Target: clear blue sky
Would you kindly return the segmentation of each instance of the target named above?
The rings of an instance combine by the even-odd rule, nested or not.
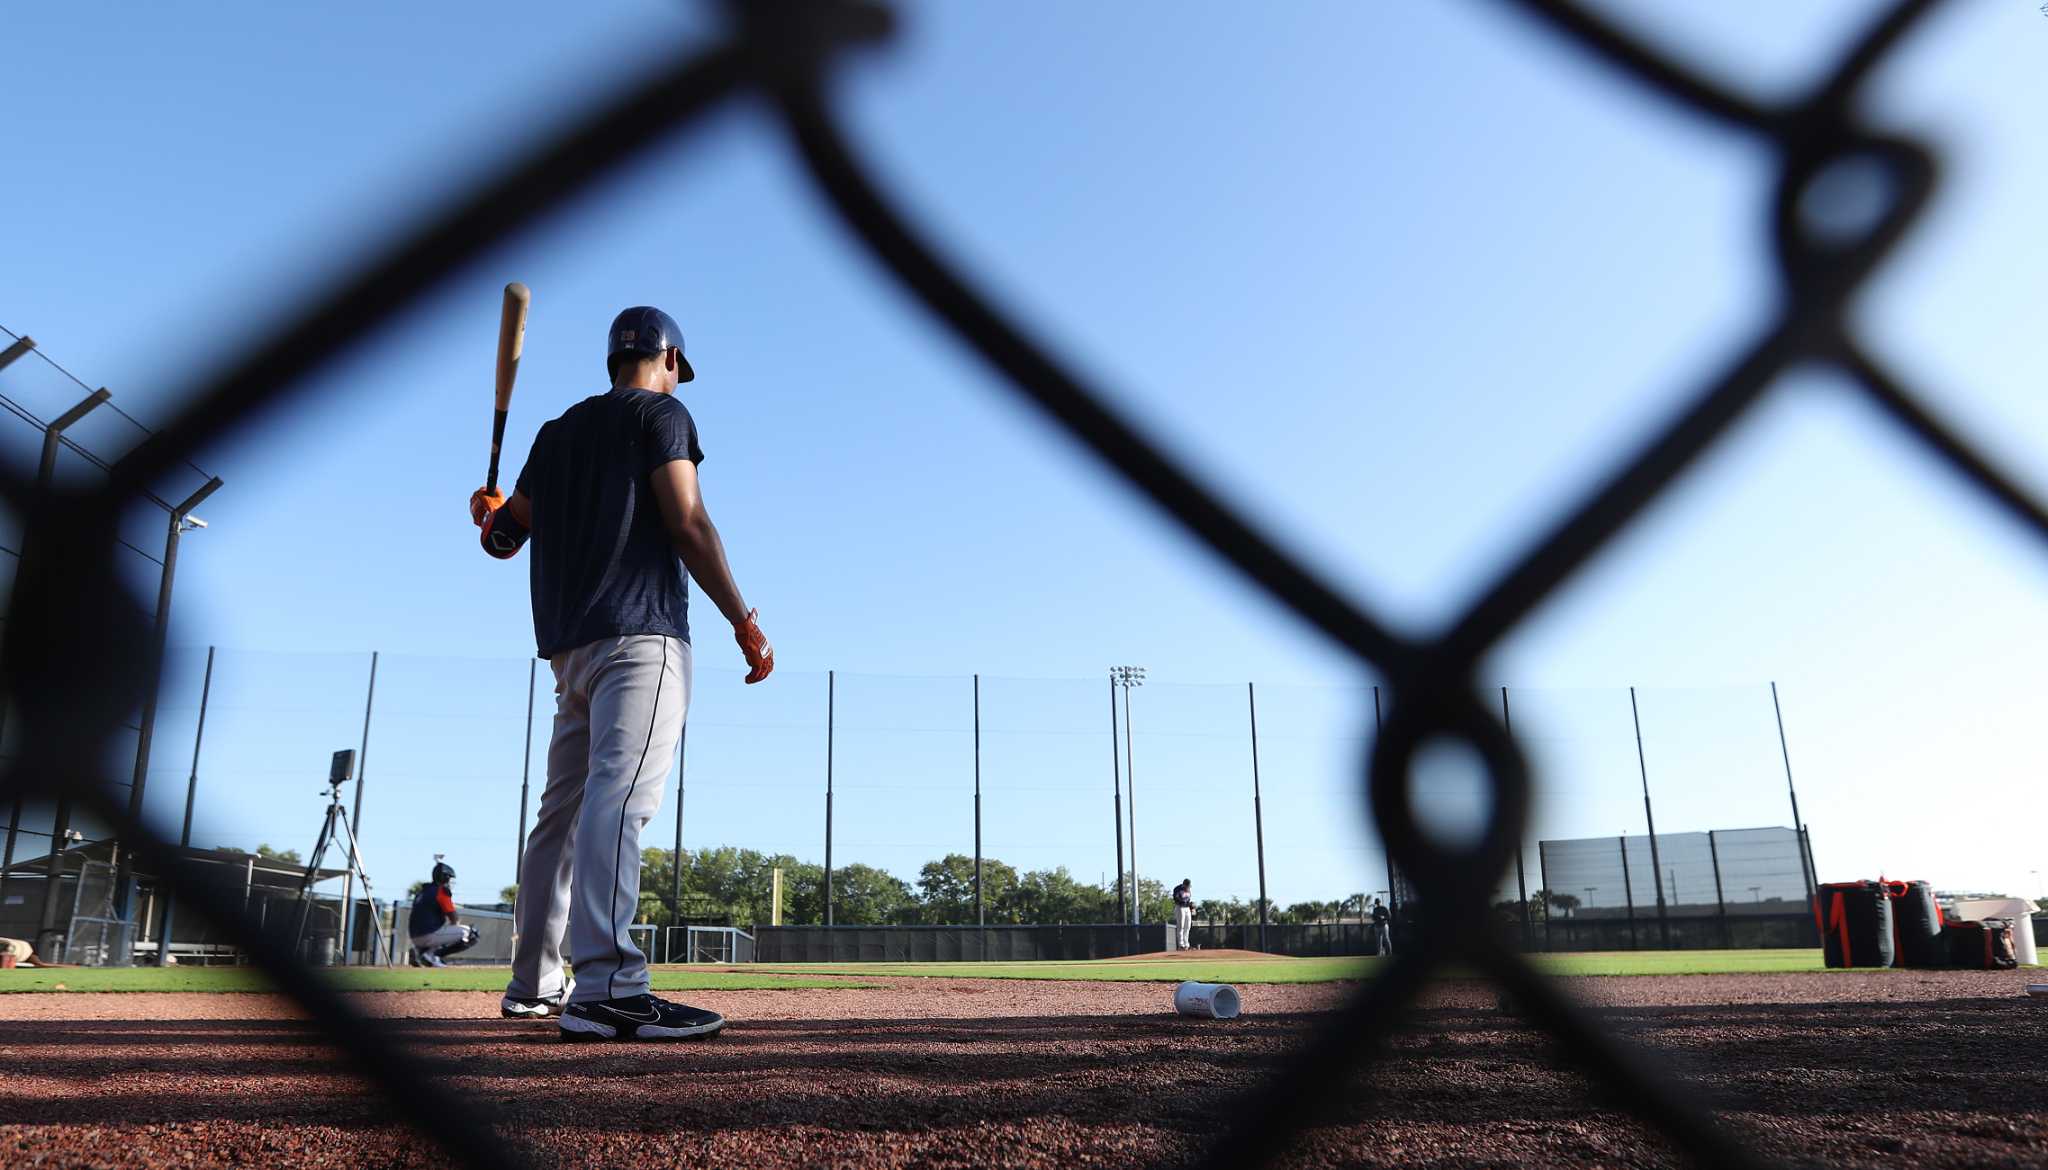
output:
[[[1156,682],[1138,695],[1140,868],[1220,895],[1253,893],[1241,683],[1260,681],[1271,887],[1279,901],[1383,887],[1382,855],[1350,794],[1369,677],[1177,534],[1043,423],[852,249],[756,103],[659,147],[624,177],[456,277],[278,412],[198,459],[228,481],[185,546],[150,810],[175,823],[204,645],[225,648],[202,776],[199,843],[310,845],[327,752],[357,741],[368,652],[384,651],[365,805],[370,871],[388,895],[446,850],[479,900],[510,879],[529,634],[523,572],[480,557],[462,503],[482,475],[499,286],[522,279],[535,297],[506,456],[514,469],[539,423],[601,385],[602,330],[622,305],[660,303],[688,333],[709,503],[782,663],[772,683],[746,690],[715,618],[700,636],[687,838],[822,855],[823,671],[841,675],[839,859],[895,868],[967,847],[968,673],[983,671],[989,852],[1022,865],[1107,871],[1104,666],[1143,662]],[[953,253],[1158,437],[1370,604],[1415,628],[1439,623],[1773,310],[1761,226],[1771,171],[1751,145],[1651,102],[1508,11],[1481,4],[1161,8],[913,4],[900,42],[840,78],[851,130],[880,172]],[[1824,879],[1887,871],[2036,895],[2047,754],[2039,737],[2048,558],[1824,376],[1789,378],[1714,457],[1504,644],[1487,673],[1531,694],[1518,713],[1545,783],[1532,838],[1642,831],[1626,686],[1639,684],[1660,831],[1787,823],[1767,681],[1778,680]],[[10,14],[0,86],[11,166],[0,192],[0,321],[155,423],[205,362],[248,342],[462,185],[712,30],[687,4],[474,7],[104,9],[52,6]],[[2047,198],[2048,18],[2017,2],[1952,6],[1883,75],[1871,109],[1882,122],[1941,139],[1948,168],[1933,212],[1857,312],[1868,344],[2039,491],[2048,423],[2040,266],[2027,262]],[[1792,91],[1865,16],[1861,4],[1630,9],[1648,35],[1763,93]],[[77,393],[37,362],[0,372],[0,391],[49,418]],[[79,434],[104,453],[134,441],[125,422],[97,416]],[[0,451],[32,450],[28,428],[0,419]],[[141,512],[136,543],[161,544],[161,514]]]

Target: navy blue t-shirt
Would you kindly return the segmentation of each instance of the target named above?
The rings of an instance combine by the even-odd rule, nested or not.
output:
[[[671,395],[638,389],[615,389],[580,402],[540,429],[516,487],[532,504],[530,581],[538,655],[543,658],[599,639],[638,634],[657,634],[688,640],[686,576],[650,490],[650,473],[676,459],[703,462],[695,425],[685,406]]]
[[[430,882],[416,894],[408,917],[408,936],[414,938],[429,935],[440,928],[455,912],[451,895],[447,886]]]

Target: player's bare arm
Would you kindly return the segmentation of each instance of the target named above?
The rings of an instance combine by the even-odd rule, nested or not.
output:
[[[773,651],[760,631],[755,613],[748,608],[732,574],[721,539],[705,507],[697,466],[686,459],[677,459],[663,465],[650,474],[650,485],[670,538],[686,569],[734,628],[736,636],[751,669],[746,682],[753,683],[766,678],[773,668]]]

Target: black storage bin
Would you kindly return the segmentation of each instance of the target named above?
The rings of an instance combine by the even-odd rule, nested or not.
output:
[[[1817,892],[1816,918],[1823,938],[1825,965],[1831,968],[1886,968],[1894,965],[1891,901],[1882,883],[1870,881],[1821,884]]]
[[[1930,883],[1923,881],[1895,881],[1884,882],[1886,893],[1891,904],[1892,930],[1896,966],[1916,968],[1931,968],[1951,965],[1947,945],[1942,936],[1942,916]]]
[[[2017,966],[2011,923],[2001,918],[1981,921],[1958,921],[1947,923],[1942,932],[1951,966],[1972,969],[2009,969]]]

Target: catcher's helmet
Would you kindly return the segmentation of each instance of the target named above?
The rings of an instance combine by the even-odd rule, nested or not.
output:
[[[444,884],[454,879],[456,874],[452,867],[444,862],[436,861],[432,871],[432,881],[436,884]]]
[[[675,320],[660,309],[649,306],[635,306],[622,311],[610,326],[607,347],[607,373],[614,380],[623,355],[630,354],[644,357],[659,356],[671,347],[677,350],[679,359],[678,381],[686,382],[694,380],[694,371],[684,354],[684,338]]]

